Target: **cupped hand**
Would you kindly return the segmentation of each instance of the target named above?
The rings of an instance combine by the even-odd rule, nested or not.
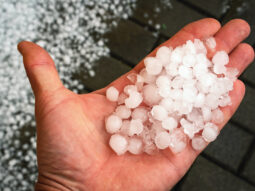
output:
[[[168,149],[162,150],[156,154],[151,156],[146,154],[134,155],[127,153],[118,157],[111,149],[108,145],[110,135],[106,133],[104,126],[105,117],[112,113],[116,105],[106,100],[105,95],[106,88],[87,94],[78,95],[70,91],[64,87],[59,78],[53,61],[45,50],[33,43],[24,41],[17,46],[23,56],[25,68],[36,98],[35,111],[37,126],[37,155],[39,176],[36,185],[36,190],[47,190],[51,191],[64,190],[112,190],[169,190],[178,182],[187,171],[199,153],[189,145],[180,154],[174,154]],[[237,68],[241,73],[254,58],[253,48],[249,45],[241,42],[250,34],[250,27],[245,21],[238,19],[232,20],[222,27],[220,26],[219,22],[213,19],[203,19],[187,25],[171,38],[160,46],[165,45],[175,47],[195,38],[204,39],[211,36],[215,37],[217,43],[216,50],[208,52],[208,57],[212,57],[215,51],[220,50],[224,50],[229,53],[230,61],[228,66]],[[224,121],[220,126],[221,129],[231,117],[236,110],[244,95],[245,89],[244,84],[238,79],[234,84],[234,90],[230,92],[232,105],[222,109],[224,116]],[[129,83],[125,74],[110,84],[122,91],[123,87]],[[138,72],[143,66],[143,60],[132,71]],[[154,56],[157,49],[155,49],[149,56]]]

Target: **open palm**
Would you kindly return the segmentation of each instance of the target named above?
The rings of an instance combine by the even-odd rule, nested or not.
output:
[[[104,95],[106,88],[88,94],[78,95],[64,88],[59,78],[53,62],[47,52],[40,47],[30,42],[21,42],[18,47],[24,59],[24,63],[36,100],[37,142],[37,151],[39,175],[36,185],[36,190],[145,190],[168,190],[174,186],[186,172],[199,153],[194,151],[189,144],[184,151],[178,154],[173,154],[169,149],[163,150],[152,156],[147,154],[133,155],[127,153],[121,156],[117,156],[108,145],[110,136],[106,132],[104,126],[105,117],[112,113],[116,104],[107,101]],[[224,50],[230,54],[230,62],[228,66],[237,68],[241,73],[253,59],[254,55],[253,49],[249,45],[244,43],[240,44],[248,35],[250,31],[249,25],[244,21],[236,19],[231,21],[221,28],[220,24],[215,19],[202,19],[186,26],[170,39],[162,44],[165,45],[175,47],[195,38],[203,39],[211,36],[215,37],[217,44],[216,50]],[[234,85],[234,90],[230,93],[233,105],[222,109],[225,116],[225,121],[220,126],[221,129],[234,113],[241,101],[243,97],[245,89],[243,83],[237,79]],[[111,84],[121,91],[125,85],[129,84],[125,74]],[[139,71],[143,66],[142,60],[133,71]],[[208,52],[208,57],[211,57],[215,52]],[[149,55],[154,57],[156,49]]]

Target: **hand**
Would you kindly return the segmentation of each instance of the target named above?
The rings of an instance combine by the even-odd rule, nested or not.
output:
[[[104,125],[105,117],[109,115],[114,110],[115,104],[107,101],[104,95],[106,88],[88,94],[78,95],[66,89],[61,82],[56,71],[53,61],[44,49],[30,42],[22,42],[17,46],[23,56],[25,68],[35,95],[36,102],[35,107],[35,111],[37,126],[37,152],[39,176],[36,185],[36,190],[100,190],[168,190],[174,186],[182,177],[187,171],[199,153],[194,151],[189,144],[184,151],[178,154],[174,154],[168,149],[160,151],[158,154],[151,156],[146,154],[134,155],[127,153],[121,156],[117,156],[108,145],[110,135],[106,133]],[[231,21],[221,28],[219,22],[213,19],[203,19],[186,26],[170,39],[162,44],[175,47],[195,38],[203,39],[210,36],[214,36],[217,43],[216,50],[224,50],[230,54],[230,62],[228,66],[237,68],[241,73],[254,58],[253,48],[247,44],[241,43],[248,35],[250,31],[249,25],[244,20],[236,19]],[[230,93],[233,105],[223,108],[223,112],[225,117],[224,123],[220,125],[220,129],[224,126],[236,110],[244,95],[245,89],[244,84],[238,79],[234,85],[234,90]],[[110,84],[121,90],[127,83],[126,74]],[[143,66],[142,60],[132,71],[139,71]],[[208,57],[212,56],[215,52],[209,52]],[[154,57],[156,50],[154,50],[150,55]]]

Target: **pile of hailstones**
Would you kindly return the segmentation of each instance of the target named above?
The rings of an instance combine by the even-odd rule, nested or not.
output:
[[[184,45],[174,48],[163,46],[158,49],[155,57],[147,57],[144,61],[145,67],[138,74],[132,73],[128,75],[128,79],[132,85],[126,85],[121,93],[113,86],[109,87],[106,92],[107,99],[113,102],[118,102],[115,111],[105,119],[105,126],[108,133],[112,134],[109,143],[110,147],[119,155],[123,154],[127,151],[133,154],[139,154],[143,152],[150,154],[154,153],[160,149],[170,148],[173,153],[179,153],[191,142],[193,149],[198,150],[204,149],[208,143],[214,141],[219,133],[218,125],[223,123],[224,119],[223,113],[219,107],[223,107],[231,104],[231,100],[229,96],[229,91],[233,90],[233,84],[239,71],[234,68],[225,68],[229,61],[228,54],[224,51],[217,51],[210,61],[207,57],[207,49],[215,49],[216,43],[214,38],[210,37],[203,42],[197,39],[193,41],[187,41]]]

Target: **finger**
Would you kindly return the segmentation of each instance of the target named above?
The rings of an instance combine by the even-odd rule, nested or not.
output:
[[[162,46],[170,46],[174,48],[177,46],[181,45],[187,41],[188,40],[193,40],[197,38],[203,39],[213,35],[219,30],[221,26],[219,22],[217,20],[210,18],[205,18],[207,19],[202,19],[194,22],[187,25],[183,28],[171,38],[159,46],[155,49],[148,55],[146,56],[155,56],[156,54],[157,49],[161,47]],[[144,66],[143,59],[133,70],[125,74],[110,84],[105,88],[96,91],[96,93],[103,94],[104,94],[107,87],[112,86],[116,87],[119,91],[122,91],[123,87],[124,87],[128,84],[130,84],[129,80],[127,78],[128,74],[140,71]]]
[[[244,43],[240,44],[232,51],[232,52],[229,57],[229,62],[227,66],[228,67],[232,67],[238,69],[240,75],[254,59],[254,51],[252,47],[248,44]]]
[[[37,45],[31,42],[24,41],[18,44],[18,49],[21,54],[22,54],[23,58],[24,66],[35,96],[42,92],[48,91],[47,92],[53,91],[59,88],[63,87],[63,86],[59,77],[53,61],[49,55],[44,49]]]
[[[250,34],[250,28],[249,24],[245,21],[241,19],[233,19],[227,23],[215,34],[216,46],[215,51],[209,52],[208,55],[209,58],[213,56],[215,52],[216,51],[223,50],[229,53],[241,42]]]

